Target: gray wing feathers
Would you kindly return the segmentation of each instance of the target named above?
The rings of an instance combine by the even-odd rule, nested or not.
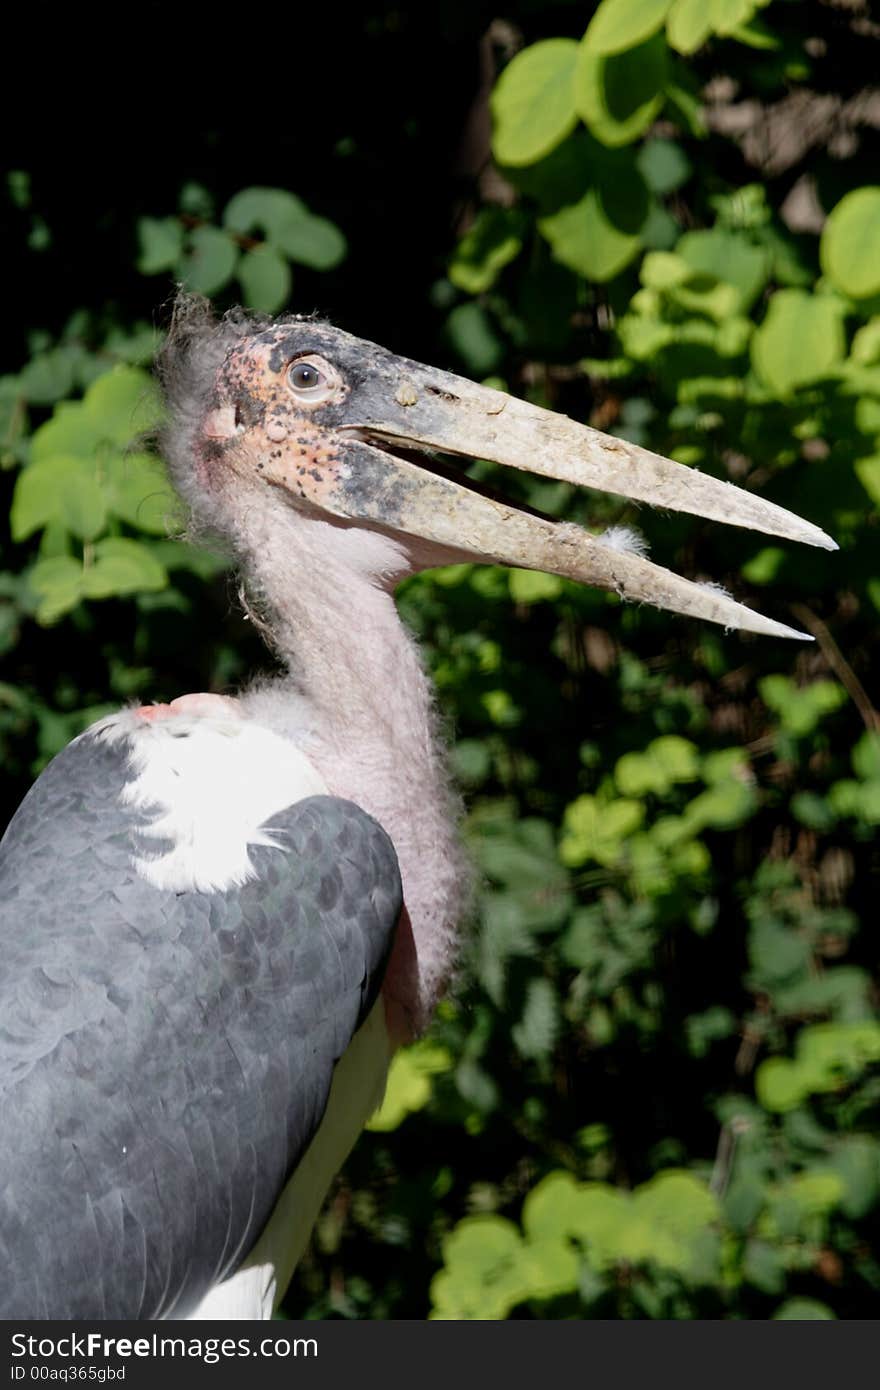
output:
[[[119,792],[126,777],[125,752],[86,735],[55,759],[25,799],[0,848],[0,1318],[149,1318],[186,1315],[218,1279],[232,1272],[253,1244],[323,1115],[333,1068],[377,994],[402,903],[394,848],[381,828],[357,807],[327,796],[296,803],[270,822],[276,847],[251,848],[257,878],[240,889],[211,894],[161,892],[141,880],[130,866],[138,814],[119,805]]]

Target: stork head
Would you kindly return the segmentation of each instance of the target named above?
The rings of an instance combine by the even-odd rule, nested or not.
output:
[[[198,515],[220,532],[236,533],[236,519],[253,497],[335,525],[400,539],[412,570],[465,559],[543,570],[680,613],[763,634],[796,638],[804,635],[752,611],[713,586],[694,583],[577,526],[548,519],[483,494],[434,463],[432,453],[481,458],[632,499],[828,549],[837,546],[822,530],[752,493],[518,399],[395,354],[313,318],[260,319],[235,311],[217,322],[205,300],[185,295],[179,302],[160,367],[170,408],[163,444],[178,487]]]

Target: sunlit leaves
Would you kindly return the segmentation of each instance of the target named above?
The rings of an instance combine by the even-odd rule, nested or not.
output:
[[[865,186],[848,193],[831,212],[822,234],[821,257],[823,270],[839,290],[855,299],[865,298],[880,292],[880,186]]]
[[[576,1287],[578,1268],[577,1256],[563,1241],[545,1242],[523,1241],[515,1224],[489,1214],[464,1218],[446,1239],[443,1246],[444,1267],[431,1283],[432,1319],[480,1320],[505,1318],[512,1308],[532,1297],[551,1297]]]
[[[449,1070],[452,1060],[448,1052],[429,1040],[422,1040],[397,1052],[391,1064],[382,1104],[367,1123],[366,1129],[376,1132],[388,1132],[397,1128],[409,1114],[419,1111],[429,1102],[432,1093],[434,1076]]]
[[[667,39],[671,47],[683,55],[689,55],[702,46],[712,31],[712,6],[705,0],[672,0],[666,26]]]
[[[667,75],[667,49],[662,36],[655,36],[637,47],[609,56],[600,55],[585,43],[580,49],[574,75],[574,98],[577,111],[593,135],[605,145],[611,147],[629,144],[643,134],[653,122],[662,106]]]
[[[632,49],[650,37],[662,24],[673,0],[602,0],[588,27],[584,40],[584,46],[598,55],[615,54]]]
[[[157,387],[148,374],[136,368],[119,367],[99,377],[89,388],[82,403],[83,416],[89,421],[97,439],[108,439],[119,444],[126,444],[138,435],[155,427],[160,417]],[[70,422],[74,408],[72,404],[64,413],[65,420]],[[41,436],[38,430],[35,441]]]
[[[146,546],[135,540],[123,537],[107,537],[96,543],[89,563],[83,567],[82,583],[83,595],[88,598],[101,598],[120,597],[135,593],[159,590],[167,584],[167,575],[163,566]]]
[[[100,480],[110,513],[136,530],[158,536],[167,536],[180,526],[182,513],[179,501],[169,484],[164,465],[156,455],[125,450],[118,453],[108,453],[103,460],[100,472]]]
[[[842,305],[832,298],[811,295],[797,289],[782,289],[773,296],[766,317],[752,338],[752,360],[757,372],[765,383],[782,397],[786,397],[798,388],[826,377],[843,358],[845,350]]]
[[[82,592],[82,564],[71,556],[59,556],[39,561],[28,573],[28,586],[38,598],[37,615],[40,621],[46,624],[52,623],[79,602]]]
[[[772,1057],[761,1063],[756,1076],[756,1090],[760,1103],[769,1111],[782,1112],[797,1108],[808,1095],[841,1089],[856,1080],[866,1068],[880,1062],[880,1023],[872,1020],[858,1022],[817,1024],[803,1029],[798,1034],[794,1061],[783,1057]]]
[[[620,1266],[631,1270],[640,1266],[671,1271],[687,1283],[700,1284],[717,1275],[719,1244],[716,1228],[719,1214],[717,1201],[703,1182],[690,1173],[667,1168],[629,1194],[600,1182],[577,1183],[568,1172],[550,1172],[528,1195],[522,1209],[522,1233],[511,1221],[492,1215],[464,1218],[443,1243],[444,1267],[432,1282],[433,1318],[493,1319],[507,1316],[519,1303],[550,1298],[576,1289],[581,1261],[599,1278],[590,1284],[597,1295],[602,1289],[601,1279]]]
[[[179,516],[179,505],[170,488],[162,465],[155,456],[125,446],[158,420],[158,406],[154,384],[148,375],[137,368],[119,367],[95,380],[81,401],[63,402],[33,436],[30,464],[21,471],[16,484],[10,516],[13,538],[22,541],[41,529],[52,542],[27,577],[30,590],[37,598],[36,615],[41,622],[53,622],[83,599],[100,599],[162,589],[168,581],[164,566],[138,541],[120,536],[103,536],[109,525],[122,521],[143,533],[165,535]],[[69,554],[67,538],[83,547],[81,554]]]
[[[167,574],[160,562],[139,542],[125,538],[108,537],[97,542],[84,561],[68,556],[39,560],[27,574],[28,586],[38,599],[37,616],[40,622],[51,625],[83,599],[103,599],[159,590],[167,585]]]
[[[539,221],[540,230],[553,249],[554,256],[565,266],[582,274],[586,279],[600,283],[610,280],[631,261],[638,252],[640,244],[638,236],[620,230],[609,218],[596,189],[590,189],[581,201]]]
[[[761,696],[770,709],[776,713],[784,730],[795,737],[804,737],[812,734],[820,720],[840,707],[848,699],[842,686],[828,679],[820,679],[798,689],[789,678],[781,675],[772,675],[763,679],[759,686]]]
[[[493,91],[491,105],[494,123],[493,150],[499,163],[517,166],[532,164],[549,153],[574,129],[577,119],[574,103],[573,78],[578,46],[573,40],[560,38],[541,41],[518,53],[503,72]]]
[[[616,765],[614,775],[618,788],[624,796],[642,796],[649,792],[663,797],[677,783],[693,782],[699,776],[699,761],[697,747],[690,741],[675,735],[669,735],[653,741],[643,753],[631,752],[619,759]]]
[[[773,34],[752,22],[755,12],[767,0],[673,0],[666,23],[666,33],[670,45],[680,53],[687,56],[697,51],[711,35],[734,36],[742,42],[758,47],[774,47],[777,42]]]
[[[511,569],[508,576],[511,599],[515,602],[528,605],[544,601],[552,601],[558,598],[563,588],[563,581],[557,576],[533,570]]]
[[[601,146],[586,142],[583,175],[589,185],[581,198],[538,220],[538,228],[550,245],[556,260],[590,280],[604,283],[615,275],[636,256],[641,247],[640,232],[650,211],[647,190],[630,151],[604,151]]]
[[[567,866],[575,867],[590,860],[611,866],[621,859],[627,837],[639,827],[644,817],[644,806],[635,800],[624,798],[605,803],[593,796],[584,794],[567,806],[559,855]]]
[[[73,535],[82,540],[91,540],[103,530],[107,514],[106,500],[96,479],[94,466],[90,461],[72,456],[59,455],[40,463],[34,464],[22,473],[16,487],[10,518],[13,537],[19,541],[57,520]]]
[[[710,230],[686,233],[676,244],[676,252],[696,274],[710,276],[735,288],[739,295],[738,309],[747,311],[767,281],[770,270],[769,257],[763,248],[754,244],[744,235],[718,227]]]

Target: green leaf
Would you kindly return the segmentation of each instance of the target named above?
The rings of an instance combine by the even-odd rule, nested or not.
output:
[[[802,688],[795,687],[794,683],[785,676],[772,675],[759,680],[758,687],[762,698],[767,705],[778,714],[783,728],[795,737],[804,737],[812,733],[822,718],[838,709],[846,702],[847,696],[843,687],[833,680],[819,679]]]
[[[857,300],[880,293],[880,186],[865,186],[846,194],[831,212],[822,233],[820,245],[821,268],[837,289]]]
[[[243,253],[237,267],[237,275],[242,287],[244,301],[250,308],[263,313],[275,313],[286,304],[290,296],[292,280],[290,269],[285,260],[270,246],[264,245]]]
[[[501,165],[521,166],[533,164],[556,148],[575,127],[578,118],[574,105],[573,76],[578,53],[578,43],[566,37],[540,41],[517,54],[502,73],[492,93],[490,104],[494,124],[493,149],[496,158]]]
[[[747,1282],[753,1285],[763,1293],[772,1295],[782,1293],[786,1284],[786,1267],[783,1254],[776,1248],[765,1241],[753,1239],[747,1242],[743,1264],[743,1275]]]
[[[242,236],[260,232],[270,238],[283,237],[286,227],[309,214],[303,201],[286,190],[272,187],[252,186],[238,192],[228,203],[223,214],[223,224],[230,231]]]
[[[576,867],[592,859],[603,864],[614,865],[622,855],[626,838],[639,827],[644,817],[644,808],[638,801],[618,799],[609,803],[602,803],[594,796],[584,795],[579,797],[566,808],[559,856],[566,865]]]
[[[180,529],[182,521],[181,503],[169,483],[162,463],[157,457],[144,453],[118,453],[106,458],[103,465],[104,489],[112,514],[139,530],[153,535],[166,536],[174,529]]]
[[[539,221],[538,226],[541,233],[549,243],[557,260],[592,281],[602,283],[609,281],[637,255],[641,244],[639,236],[619,230],[608,217],[597,189],[591,188],[581,201]]]
[[[432,1318],[479,1320],[505,1318],[512,1308],[529,1297],[532,1291],[532,1280],[524,1255],[524,1241],[513,1223],[493,1214],[481,1214],[464,1218],[443,1241],[444,1268],[431,1283]],[[576,1264],[568,1251],[572,1276],[576,1279]]]
[[[137,224],[140,253],[137,263],[138,270],[144,275],[153,275],[172,268],[182,256],[184,235],[182,223],[175,217],[168,217],[160,219],[145,217],[139,219]]]
[[[856,474],[865,491],[875,504],[880,505],[880,453],[865,458],[857,459],[853,465]]]
[[[804,791],[793,794],[790,804],[792,814],[802,824],[821,833],[825,833],[834,827],[838,818],[828,800],[813,792]]]
[[[93,540],[105,526],[107,510],[105,498],[96,480],[94,462],[79,457],[61,455],[38,462],[23,470],[17,480],[10,516],[13,539],[20,540],[52,522],[62,523],[65,529],[82,540]]]
[[[749,952],[754,974],[763,986],[773,988],[805,976],[812,960],[812,952],[810,944],[805,938],[770,919],[762,918],[754,923],[749,938]]]
[[[766,317],[752,338],[751,353],[753,365],[764,383],[780,396],[786,398],[799,387],[827,377],[844,356],[845,350],[841,304],[827,296],[814,296],[798,289],[781,289],[773,295]]]
[[[693,167],[680,145],[664,138],[652,138],[642,145],[637,156],[637,165],[647,185],[653,193],[663,196],[676,190],[686,183],[693,173]]]
[[[720,35],[731,35],[742,25],[751,19],[761,0],[709,0],[709,7],[714,31]]]
[[[573,85],[576,110],[595,137],[606,146],[615,147],[631,143],[652,124],[662,106],[666,79],[668,50],[662,35],[657,35],[636,47],[612,56],[600,56],[584,42],[581,46],[574,73]]]
[[[511,569],[508,578],[511,597],[515,603],[528,604],[544,601],[555,601],[563,590],[563,582],[559,577],[539,571],[516,569]]]
[[[480,210],[473,224],[457,245],[448,269],[449,280],[468,294],[480,294],[491,288],[503,268],[517,256],[521,248],[524,229],[523,217],[517,211],[499,207],[491,206]]]
[[[617,54],[632,48],[655,33],[661,27],[673,0],[602,0],[595,13],[584,36],[583,45],[598,55]]]
[[[616,764],[614,774],[616,785],[624,796],[639,797],[651,792],[662,797],[677,783],[692,781],[699,776],[699,760],[696,745],[678,735],[667,735],[655,740],[641,753],[634,752],[623,755]]]
[[[433,1076],[450,1070],[452,1058],[446,1049],[428,1040],[422,1040],[395,1053],[389,1072],[382,1104],[367,1123],[366,1129],[372,1132],[389,1132],[397,1128],[408,1115],[421,1109],[429,1102],[433,1089]]]
[[[30,455],[32,464],[62,454],[92,458],[100,440],[94,420],[81,401],[62,401],[56,406],[52,417],[37,429],[32,436]]]
[[[669,45],[681,54],[687,56],[695,52],[701,47],[712,32],[712,11],[708,0],[674,0],[669,11],[666,26],[666,34]]]
[[[82,564],[68,555],[54,558],[41,560],[28,572],[27,578],[29,586],[40,599],[36,615],[41,624],[48,625],[56,621],[78,603],[82,594]]]
[[[685,820],[693,833],[709,828],[725,830],[737,827],[750,818],[755,808],[755,794],[750,786],[734,778],[717,783],[695,797],[688,805],[685,812]]]
[[[522,1217],[523,1228],[529,1240],[537,1242],[564,1238],[571,1233],[571,1210],[578,1197],[579,1186],[569,1172],[557,1171],[550,1173],[529,1191],[523,1204]]]
[[[161,417],[161,408],[156,384],[149,374],[137,367],[120,365],[98,378],[89,388],[84,397],[83,408],[97,438],[110,440],[118,444],[126,444],[138,435],[155,428]]]
[[[476,302],[457,305],[449,315],[446,324],[446,332],[454,349],[474,377],[482,377],[489,375],[500,365],[504,355],[504,347],[486,310]]]
[[[755,19],[747,23],[740,24],[730,30],[728,34],[738,42],[758,50],[777,50],[783,47],[783,40],[760,19]]]
[[[801,1103],[807,1091],[801,1069],[793,1062],[785,1058],[768,1058],[758,1066],[755,1077],[755,1091],[760,1104],[766,1109],[775,1113],[782,1113],[796,1109]]]
[[[751,584],[760,586],[772,584],[777,578],[786,558],[786,553],[781,547],[767,546],[758,551],[754,556],[741,567],[741,572],[744,578]]]
[[[539,977],[531,980],[528,984],[523,1012],[517,1024],[512,1028],[512,1038],[521,1055],[528,1058],[538,1058],[550,1056],[559,1033],[559,1017],[556,990],[549,980]]]
[[[869,366],[880,364],[880,316],[875,316],[866,324],[856,331],[852,341],[851,354],[852,360],[860,365]]]
[[[159,590],[167,586],[167,574],[164,568],[145,546],[136,541],[122,538],[107,538],[98,542],[94,548],[94,563],[84,569],[82,580],[82,591],[85,597],[96,599],[124,596],[138,592]]]
[[[877,1140],[866,1135],[851,1135],[843,1138],[828,1160],[828,1165],[841,1180],[843,1187],[840,1203],[843,1212],[852,1219],[860,1219],[870,1212],[880,1197],[880,1145]]]
[[[773,1315],[774,1320],[836,1320],[836,1315],[828,1305],[817,1300],[804,1297],[797,1297],[786,1300],[776,1311]]]
[[[21,395],[32,405],[50,405],[70,393],[73,388],[78,352],[67,347],[61,347],[35,355],[19,374],[18,382]]]
[[[746,312],[766,283],[770,272],[770,256],[764,248],[756,246],[743,234],[719,227],[687,233],[681,237],[674,250],[697,274],[707,275],[734,287],[739,293],[739,310]]]
[[[230,201],[224,213],[224,226],[244,236],[260,229],[274,249],[290,259],[317,270],[331,270],[344,259],[347,249],[345,238],[339,229],[329,220],[313,214],[302,200],[286,190],[258,186],[243,190]]]
[[[347,253],[347,243],[343,234],[335,224],[328,219],[310,213],[289,223],[272,238],[272,244],[295,262],[315,270],[326,271],[333,269],[343,261]]]
[[[239,257],[238,247],[228,234],[213,226],[205,225],[196,228],[190,235],[188,250],[180,264],[180,276],[188,290],[206,295],[212,295],[225,287],[234,274]]]
[[[880,779],[880,733],[868,731],[861,736],[853,751],[851,760],[853,769],[859,778],[868,779]]]

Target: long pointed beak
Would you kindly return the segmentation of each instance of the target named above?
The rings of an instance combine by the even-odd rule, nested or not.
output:
[[[414,373],[399,388],[386,418],[370,421],[365,430],[373,440],[433,448],[446,453],[481,458],[551,478],[702,517],[835,551],[838,545],[821,529],[772,503],[718,479],[524,401],[437,370],[407,363]]]
[[[346,451],[346,460],[332,484],[321,489],[320,505],[342,516],[365,520],[433,543],[460,557],[549,572],[617,593],[620,597],[740,629],[771,636],[812,639],[732,600],[723,590],[689,581],[631,551],[620,550],[575,525],[541,517],[473,491],[454,480],[425,471],[420,466],[361,441],[353,441]]]
[[[609,590],[623,597],[734,628],[772,636],[810,640],[809,636],[747,608],[713,585],[695,583],[571,524],[552,521],[483,495],[394,454],[395,445],[488,459],[545,476],[834,551],[836,543],[816,526],[779,507],[737,487],[523,401],[444,372],[383,353],[382,386],[353,401],[336,433],[346,439],[343,465],[333,479],[326,477],[319,504],[344,516],[363,518],[484,561],[546,571]]]

